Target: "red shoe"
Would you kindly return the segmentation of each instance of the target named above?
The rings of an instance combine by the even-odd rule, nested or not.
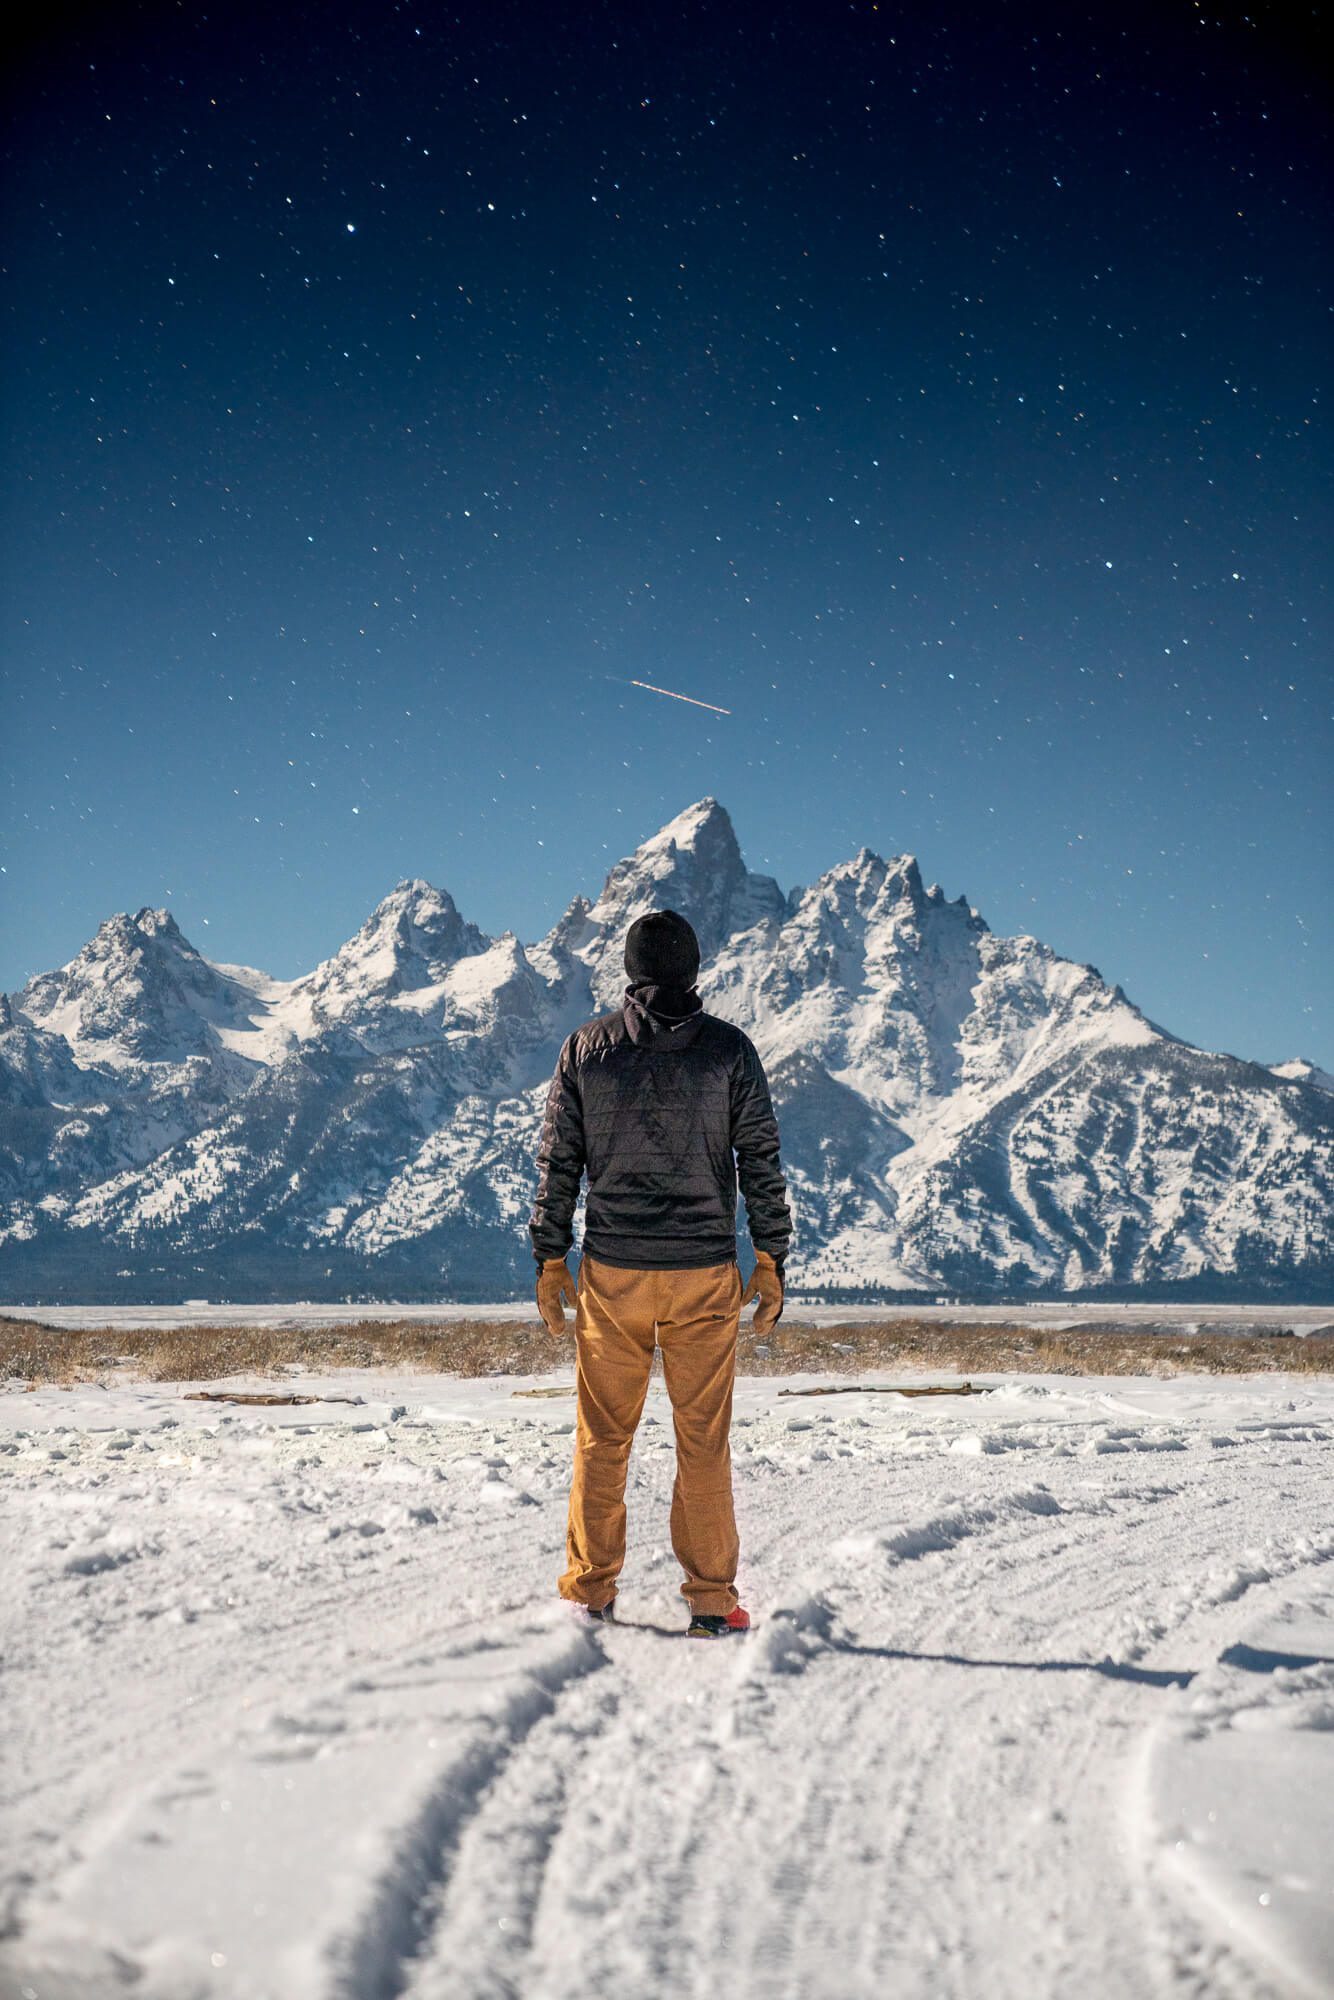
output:
[[[726,1615],[693,1613],[688,1630],[687,1636],[701,1638],[722,1638],[734,1633],[747,1632],[751,1627],[750,1614],[739,1605]]]

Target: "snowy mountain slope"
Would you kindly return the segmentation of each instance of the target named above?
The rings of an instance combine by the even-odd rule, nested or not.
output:
[[[1269,1293],[1317,1290],[1334,1276],[1334,1105],[1309,1064],[1267,1068],[1194,1050],[1149,1022],[1119,989],[1029,937],[996,938],[969,903],[924,884],[915,858],[860,852],[786,897],[773,879],[747,870],[726,809],[703,798],[612,868],[595,903],[578,894],[541,941],[489,937],[463,918],[449,895],[419,880],[400,883],[353,938],[313,972],[289,983],[201,958],[165,911],[110,919],[69,966],[29,983],[0,1016],[0,1296],[49,1298],[109,1280],[169,1295],[186,1273],[233,1297],[246,1288],[473,1297],[527,1289],[535,1147],[547,1082],[564,1034],[621,999],[624,935],[636,914],[665,904],[687,913],[701,937],[704,1004],[751,1034],[769,1069],[798,1229],[788,1279],[797,1288],[1000,1293],[1207,1284]]]
[[[16,1016],[7,997],[0,993],[0,1103],[10,1106],[34,1109],[77,1097],[82,1085],[79,1067],[65,1038],[35,1026]]]
[[[1282,1079],[1306,1082],[1327,1093],[1334,1094],[1334,1075],[1304,1058],[1294,1058],[1282,1063],[1269,1066],[1272,1074]]]
[[[426,1038],[433,1028],[443,1031],[449,1015],[448,987],[451,975],[464,961],[487,951],[490,940],[461,917],[450,896],[421,880],[403,881],[379,904],[358,933],[312,973],[292,983],[289,1002],[298,1035],[304,1040],[340,1025],[368,1047],[413,1046]]]
[[[942,1105],[952,1106],[947,1128],[971,1122],[991,1096],[1074,1050],[1149,1043],[1160,1033],[1089,967],[1073,965],[1030,938],[996,939],[964,898],[950,904],[937,887],[925,890],[913,856],[889,863],[864,848],[854,860],[834,868],[796,898],[790,916],[762,941],[742,937],[720,956],[709,985],[710,1005],[745,1027],[769,1059],[795,1049],[815,1050],[834,1075],[886,1109],[921,1141],[941,1134]]]
[[[923,1167],[915,1160],[902,1162],[900,1222],[908,1242],[932,1245],[931,1267],[952,1287],[963,1287],[979,1258],[1006,1271],[1005,1287],[1068,1290],[1154,1278],[1171,1283],[1224,1271],[1262,1283],[1275,1266],[1294,1270],[1328,1259],[1331,1211],[1330,1122],[1319,1108],[1287,1106],[1253,1067],[1160,1041],[1140,1049],[1115,1048],[1065,1063],[1002,1097],[968,1128],[948,1155]]]
[[[63,1039],[81,1067],[120,1070],[131,1083],[146,1065],[182,1067],[200,1059],[211,1060],[240,1078],[245,1064],[269,1062],[287,1037],[271,1028],[287,989],[249,968],[213,966],[185,939],[170,912],[143,908],[133,916],[122,914],[107,919],[75,959],[59,971],[35,977],[12,1001],[16,1017]],[[231,1053],[241,1058],[240,1065],[226,1064]]]

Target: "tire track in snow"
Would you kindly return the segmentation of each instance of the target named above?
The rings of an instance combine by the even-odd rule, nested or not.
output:
[[[1127,1592],[1155,1595],[1176,1613],[1163,1627],[1184,1641],[1189,1621],[1212,1623],[1234,1599],[1218,1580],[1218,1521],[1199,1505],[1209,1460],[1176,1488],[1122,1489],[1113,1505],[1096,1494],[1033,1510],[1031,1492],[929,1516],[883,1537],[898,1574],[911,1565],[912,1585],[893,1605],[903,1625],[889,1646],[838,1643],[837,1618],[856,1613],[855,1592],[827,1591],[770,1617],[751,1645],[760,1688],[750,1719],[760,1733],[782,1675],[785,1723],[795,1742],[819,1742],[828,1767],[794,1781],[783,1762],[770,1759],[756,1788],[731,1797],[729,1819],[752,1835],[778,1799],[775,1851],[801,1856],[737,1882],[737,1854],[703,1852],[691,1887],[702,1933],[744,1932],[748,1908],[763,1914],[737,1972],[745,1991],[779,2000],[827,1993],[834,2000],[884,1991],[887,1978],[903,1993],[1065,1995],[1089,1979],[1090,1959],[1100,1966],[1099,1997],[1179,1993],[1200,1967],[1219,1993],[1254,2000],[1275,1990],[1216,1941],[1142,1934],[1143,1884],[1129,1870],[1114,1834],[1116,1787],[1103,1771],[1109,1734],[1132,1740],[1174,1694],[1167,1667],[1124,1677],[1087,1647],[1111,1613],[1124,1618]],[[867,1778],[868,1717],[886,1686],[867,1687],[871,1660],[893,1667],[899,1701],[909,1681],[911,1718],[903,1736],[917,1800],[892,1828]],[[1325,1557],[1324,1547],[1297,1524],[1269,1547],[1267,1574],[1242,1575],[1243,1590]],[[976,1658],[977,1604],[1023,1634],[1010,1659]],[[874,1925],[848,1926],[847,1875],[856,1873],[858,1816],[863,1816],[867,1912],[895,1912]],[[833,1701],[826,1686],[808,1727],[792,1709],[818,1681],[841,1675],[853,1684]],[[712,1918],[708,1884],[724,1869],[733,1881],[732,1915]],[[705,1981],[678,1967],[677,1990],[705,1992]],[[864,1619],[889,1609],[883,1590],[861,1607]],[[947,1578],[939,1588],[918,1587],[923,1569]],[[821,1907],[843,1914],[822,1931]],[[1138,1659],[1161,1650],[1151,1642],[1135,1645]],[[745,1703],[732,1707],[735,1725],[745,1728]],[[1139,1557],[1125,1566],[1128,1534]],[[1038,1633],[1042,1650],[1022,1657]]]
[[[1149,1677],[1210,1664],[1278,1578],[1327,1558],[1328,1431],[1305,1419],[1217,1417],[1167,1425],[1120,1387],[1087,1422],[870,1412],[788,1436],[783,1407],[754,1431],[755,1463],[737,1454],[747,1594],[761,1625],[744,1646],[678,1647],[645,1631],[598,1634],[608,1671],[568,1676],[472,1734],[452,1802],[441,1770],[343,1942],[364,1952],[365,1988],[340,1960],[333,1991],[420,2000],[535,2000],[715,1993],[720,1982],[756,2000],[1065,2000],[1082,1990],[1102,2000],[1274,2000],[1274,1988],[1160,1891],[1150,1846],[1125,1835],[1125,1779],[1144,1728],[1183,1697]],[[269,1538],[275,1582],[252,1575],[253,1513],[218,1548],[210,1589],[240,1587],[238,1613],[153,1632],[175,1687],[201,1696],[188,1735],[228,1743],[239,1697],[286,1704],[310,1682],[312,1659],[407,1689],[385,1721],[411,1729],[410,1682],[383,1678],[438,1634],[440,1602],[450,1604],[450,1633],[494,1633],[498,1613],[545,1601],[555,1579],[559,1505],[497,1517],[468,1491],[429,1534],[306,1547]],[[142,1677],[143,1601],[132,1568],[52,1584],[33,1600],[32,1659],[86,1651],[73,1604],[124,1603],[96,1628],[97,1675],[51,1686],[42,1721],[61,1737],[61,1768],[89,1748],[118,1783],[127,1747],[159,1764],[178,1722]],[[654,1559],[664,1538],[670,1455],[648,1452],[634,1487],[626,1614],[680,1627],[683,1610]],[[350,1521],[372,1500],[371,1483],[329,1468],[330,1502]],[[161,1564],[181,1590],[198,1562],[192,1541],[173,1540]],[[390,1917],[387,1958],[368,1937],[379,1896]],[[81,1792],[57,1773],[61,1812]],[[500,1918],[515,1926],[513,1949],[500,1948]]]
[[[1124,1566],[1127,1523],[1111,1521],[1106,1552],[1075,1540],[1067,1550],[1016,1547],[997,1537],[925,1551],[938,1571],[958,1570],[947,1596],[928,1606],[916,1643],[937,1653],[935,1674],[926,1657],[916,1666],[916,1698],[927,1703],[948,1693],[950,1719],[938,1767],[929,1776],[938,1824],[913,1862],[912,1898],[936,1892],[942,1852],[960,1883],[989,1885],[986,1897],[964,1891],[961,1962],[940,1964],[930,1979],[902,1990],[944,1995],[1066,1995],[1088,1981],[1091,1946],[1099,1999],[1140,2000],[1148,1994],[1208,1993],[1211,2000],[1278,2000],[1278,1989],[1216,1940],[1192,1936],[1177,1912],[1164,1912],[1154,1885],[1126,1865],[1126,1843],[1116,1835],[1118,1797],[1105,1751],[1109,1734],[1120,1731],[1128,1746],[1174,1694],[1118,1677],[1114,1664],[1079,1657],[1108,1595],[1157,1583],[1176,1615],[1160,1621],[1184,1659],[1215,1656],[1220,1618],[1245,1590],[1328,1558],[1320,1539],[1295,1529],[1270,1546],[1266,1573],[1243,1571],[1237,1595],[1218,1580],[1214,1524],[1192,1487],[1183,1487],[1165,1517],[1157,1516],[1144,1562]],[[984,1659],[966,1673],[971,1615],[959,1602],[984,1589],[990,1572],[992,1601],[1001,1574],[1012,1622],[1028,1632],[1045,1628],[1045,1655],[988,1672]],[[1014,1924],[1021,1914],[1031,1933],[1016,1954]],[[893,1935],[883,1937],[879,1962],[894,1967]],[[947,1647],[961,1671],[941,1680]],[[1138,1658],[1161,1650],[1146,1643],[1131,1649]],[[861,1607],[865,1616],[884,1610],[873,1598]],[[903,1634],[898,1658],[915,1642]]]
[[[570,1775],[597,1736],[613,1722],[621,1698],[601,1674],[593,1681],[574,1687],[536,1723],[495,1776],[459,1833],[447,1876],[441,1878],[429,1919],[429,1931],[402,1991],[406,2000],[519,2000],[532,1991],[531,1941],[534,1918],[543,1893],[548,1856],[567,1811]]]
[[[555,1708],[567,1689],[607,1663],[592,1634],[572,1627],[565,1647],[554,1659],[526,1669],[520,1687],[505,1700],[489,1731],[437,1775],[412,1821],[397,1833],[387,1865],[373,1885],[355,1927],[334,1943],[328,1955],[335,1972],[329,1989],[332,2000],[398,2000],[412,1985],[418,1960],[432,1949],[439,1905],[471,1826],[511,1762],[519,1757],[529,1736]]]
[[[647,1634],[608,1633],[619,1678],[629,1684],[604,1735],[587,1741],[566,1784],[566,1818],[546,1847],[546,1873],[535,1914],[528,1983],[506,1985],[475,1969],[461,1982],[458,1931],[437,1936],[441,1976],[414,1985],[413,2000],[439,1995],[554,1995],[713,1991],[721,1952],[747,1994],[847,2000],[883,1992],[879,1944],[846,1929],[847,1878],[862,1874],[868,1910],[877,1907],[887,1851],[908,1850],[941,1725],[933,1718],[906,1778],[895,1767],[895,1744],[879,1741],[881,1689],[854,1665],[829,1708],[826,1689],[812,1689],[811,1705],[823,1711],[813,1731],[792,1715],[793,1681],[822,1644],[818,1613],[777,1614],[746,1648],[674,1650]],[[957,1945],[959,1923],[948,1894],[933,1897],[929,1930],[941,1958]],[[764,1756],[765,1746],[789,1730],[799,1742],[830,1741],[831,1758]],[[595,1955],[573,1945],[567,1912],[572,1904],[598,1942]],[[1051,1516],[1025,1492],[1012,1512],[1030,1530]],[[954,1541],[986,1530],[1004,1509],[955,1525]],[[849,1949],[863,1940],[861,1973],[851,1972]],[[883,1795],[897,1780],[898,1798],[887,1815]],[[551,1748],[535,1731],[524,1752]],[[920,1944],[920,1893],[918,1916],[906,1926]],[[812,1984],[812,1957],[827,1968]],[[677,1671],[664,1687],[667,1660]]]
[[[553,1842],[533,1927],[531,1983],[523,1988],[524,2000],[544,2000],[556,1995],[625,1996],[691,1991],[702,1969],[716,1991],[719,1971],[697,1894],[702,1846],[710,1823],[729,1820],[737,1807],[719,1737],[713,1694],[730,1679],[722,1649],[662,1636],[663,1628],[609,1634],[609,1649],[622,1693],[614,1722],[568,1774],[568,1810]]]

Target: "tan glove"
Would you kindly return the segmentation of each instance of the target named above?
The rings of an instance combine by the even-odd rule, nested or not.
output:
[[[756,1265],[742,1295],[742,1308],[755,1297],[761,1301],[754,1317],[753,1330],[758,1334],[768,1334],[777,1323],[782,1314],[784,1295],[784,1279],[782,1270],[771,1253],[761,1250],[756,1252]]]
[[[548,1329],[553,1336],[563,1337],[566,1330],[564,1303],[577,1308],[577,1294],[574,1280],[564,1259],[548,1259],[543,1264],[536,1279],[536,1297],[539,1310]]]

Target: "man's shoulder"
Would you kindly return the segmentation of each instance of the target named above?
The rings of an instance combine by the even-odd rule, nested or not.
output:
[[[705,1012],[703,1032],[708,1034],[711,1045],[733,1058],[742,1053],[749,1045],[747,1035],[735,1024],[721,1017]]]
[[[588,1019],[570,1032],[566,1045],[576,1066],[622,1045],[633,1046],[622,1006],[608,1012]],[[703,1047],[734,1060],[751,1045],[742,1030],[732,1023],[706,1011],[701,1014],[699,1027],[692,1039],[692,1046],[697,1049]]]
[[[608,1012],[590,1018],[572,1030],[568,1036],[566,1045],[576,1063],[628,1039],[623,1009],[619,1007]]]

